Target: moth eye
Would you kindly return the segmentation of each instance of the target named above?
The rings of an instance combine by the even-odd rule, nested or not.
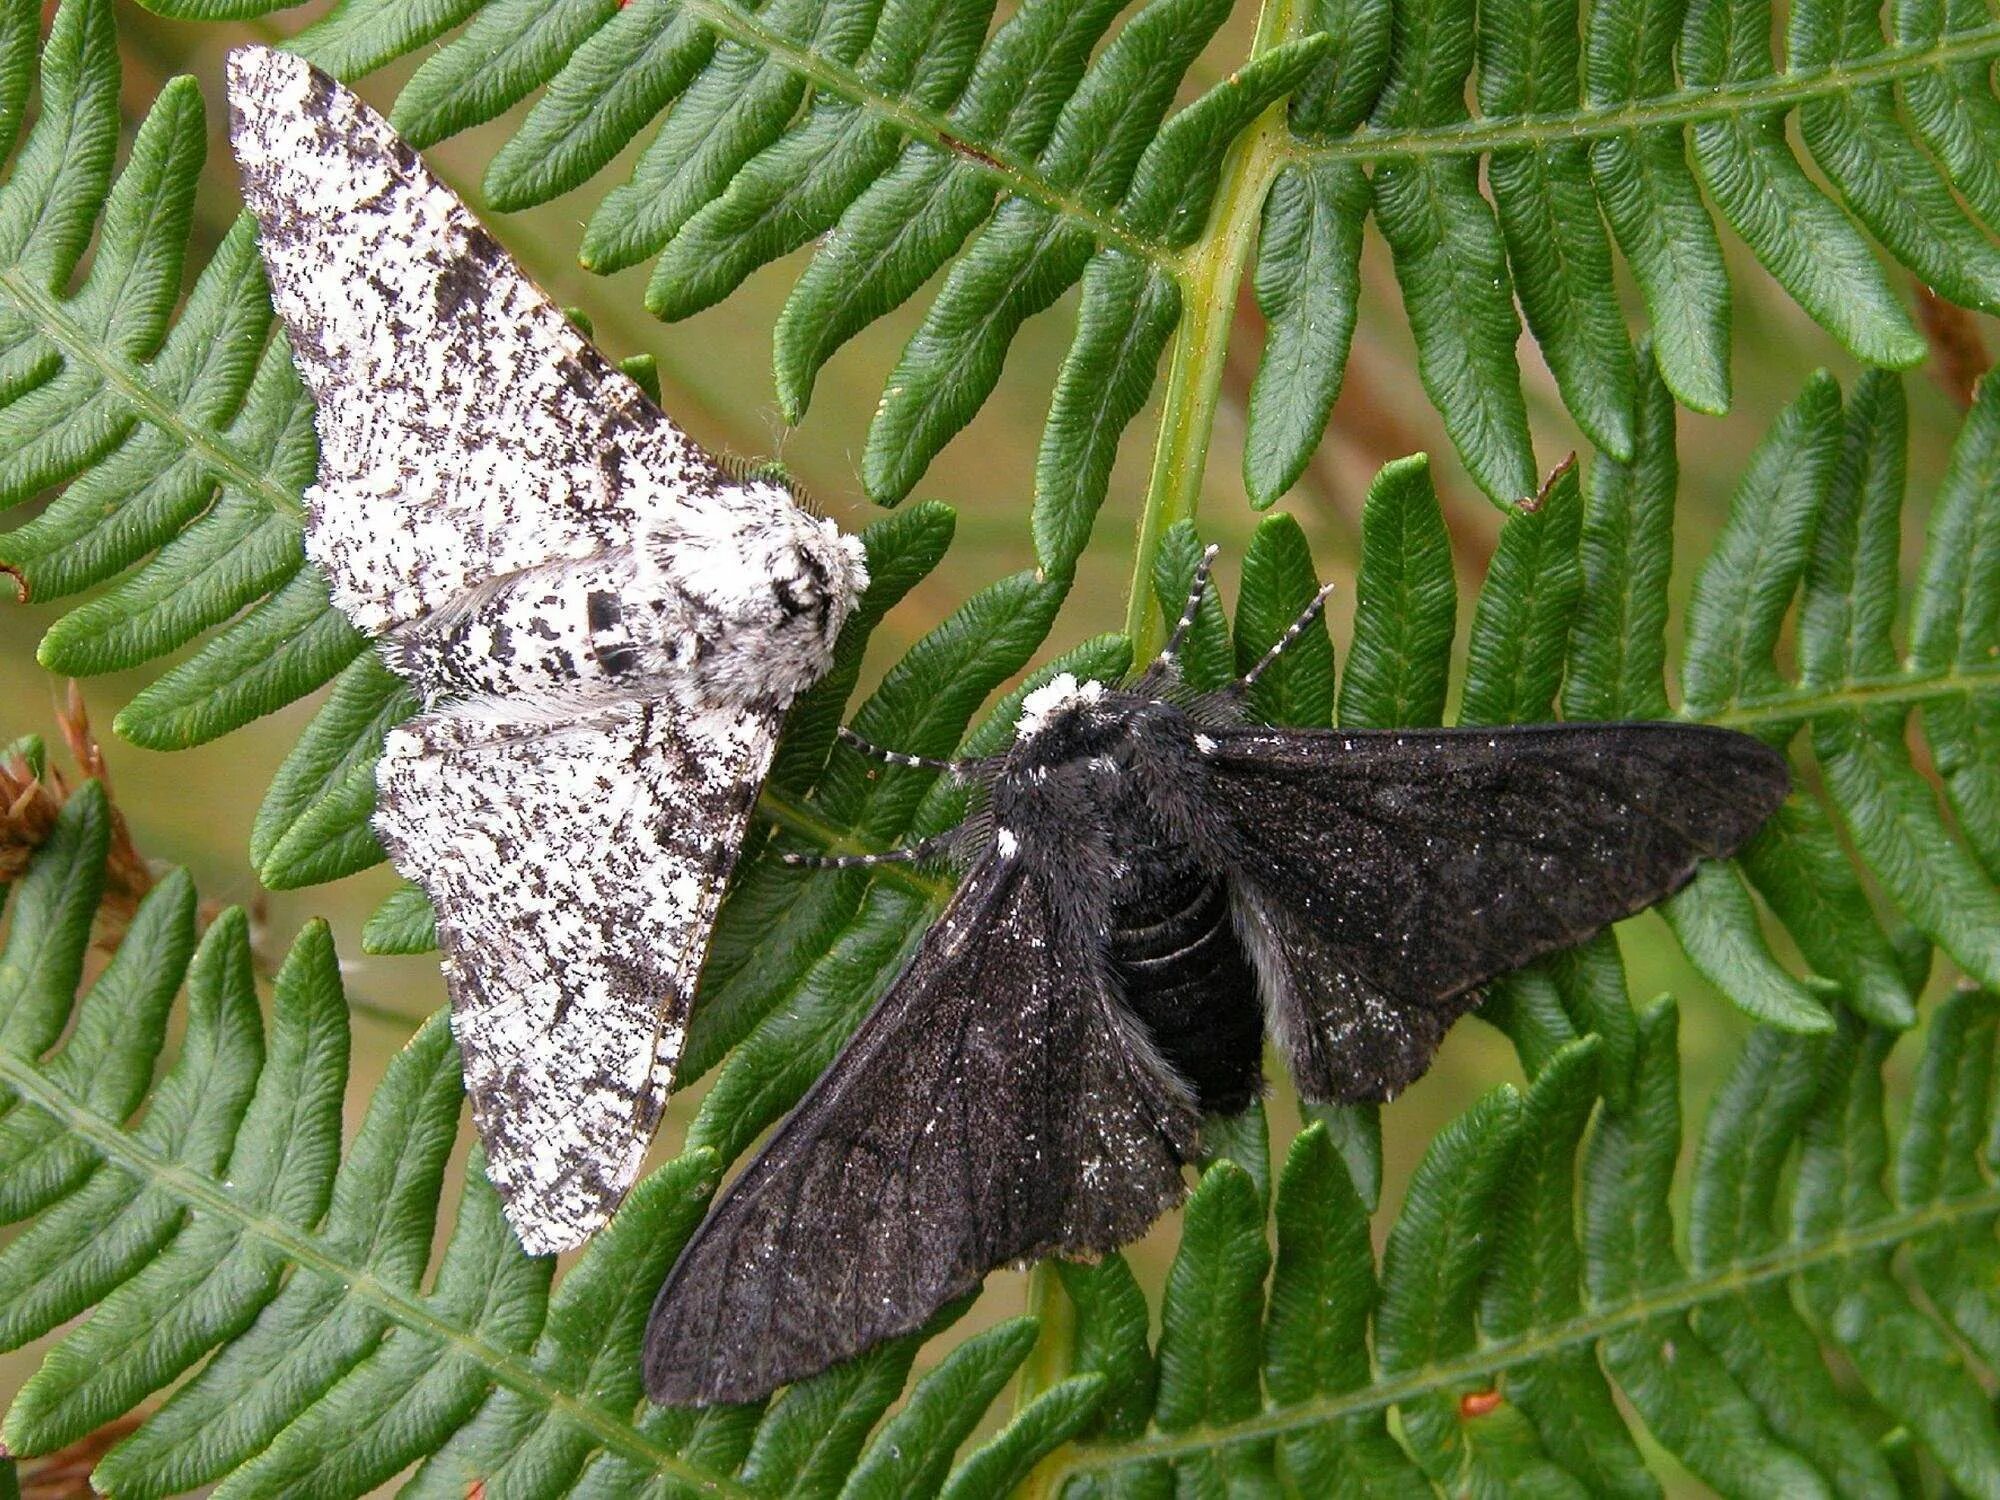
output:
[[[809,605],[796,594],[790,580],[777,580],[772,583],[773,594],[782,613],[788,618],[794,618],[807,612]]]

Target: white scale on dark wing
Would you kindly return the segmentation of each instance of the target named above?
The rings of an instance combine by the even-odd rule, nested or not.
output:
[[[1308,1100],[1387,1099],[1424,1071],[1447,1025],[1473,1005],[1485,980],[1587,936],[1684,885],[1700,859],[1733,853],[1785,796],[1784,760],[1751,737],[1689,725],[1587,725],[1401,732],[1256,728],[1240,722],[1248,688],[1318,615],[1324,591],[1244,679],[1205,699],[1183,689],[1176,660],[1206,590],[1211,548],[1162,656],[1122,688],[1060,675],[1025,697],[1009,751],[978,761],[930,764],[982,788],[988,811],[961,829],[911,849],[804,862],[843,866],[957,854],[969,867],[948,908],[851,1041],[685,1248],[654,1308],[645,1343],[648,1391],[671,1404],[750,1400],[916,1327],[998,1265],[1045,1253],[1100,1254],[1135,1238],[1180,1197],[1201,1111],[1241,1110],[1258,1094],[1266,1028]]]
[[[377,114],[324,73],[283,52],[249,46],[229,57],[232,139],[279,313],[316,406],[321,468],[307,499],[306,547],[339,607],[420,690],[425,711],[389,736],[378,770],[377,830],[399,869],[425,889],[437,910],[455,1033],[492,1177],[524,1245],[537,1253],[574,1246],[607,1218],[635,1177],[670,1083],[710,926],[787,703],[819,675],[866,579],[860,544],[800,507],[783,484],[729,472],[694,445],[630,380],[609,366]]]

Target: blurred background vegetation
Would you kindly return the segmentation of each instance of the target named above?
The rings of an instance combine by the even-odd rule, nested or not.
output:
[[[656,355],[668,412],[710,450],[781,460],[845,529],[872,519],[856,473],[862,437],[883,379],[928,299],[921,296],[866,330],[832,360],[802,426],[784,429],[771,391],[770,326],[810,247],[760,273],[724,304],[682,324],[662,325],[642,310],[646,267],[603,279],[575,264],[580,229],[600,195],[626,176],[623,161],[564,198],[516,216],[489,214],[477,189],[487,159],[519,122],[521,109],[428,152],[431,161],[557,301],[583,310],[609,356]],[[260,891],[246,854],[252,817],[271,776],[320,701],[319,695],[189,753],[157,754],[112,741],[105,746],[116,795],[145,856],[190,868],[206,903],[251,905],[275,956],[309,916],[332,921],[357,1009],[349,1108],[353,1120],[407,1033],[444,999],[433,958],[369,958],[360,953],[360,923],[396,882],[386,866],[332,885],[279,894]],[[1371,228],[1363,260],[1363,304],[1349,372],[1323,445],[1297,487],[1280,503],[1304,525],[1322,575],[1341,583],[1329,609],[1337,652],[1345,652],[1365,486],[1381,464],[1417,450],[1431,453],[1458,566],[1461,640],[1502,517],[1465,476],[1423,391],[1387,252]],[[946,561],[891,614],[874,641],[862,686],[977,587],[1034,563],[1025,513],[1047,398],[1074,321],[1074,289],[1015,341],[1000,388],[916,489],[958,510],[958,537]],[[1675,623],[1749,452],[1810,370],[1825,365],[1850,389],[1857,365],[1780,292],[1733,237],[1725,240],[1735,290],[1734,409],[1724,419],[1677,412],[1682,474],[1673,601]],[[225,138],[219,74],[226,49],[243,40],[274,41],[309,24],[326,6],[303,6],[266,25],[196,25],[163,20],[120,0],[127,124],[135,123],[170,76],[193,73],[210,101],[210,150],[189,264],[200,265],[241,208]],[[1498,1032],[1474,1022],[1457,1027],[1429,1076],[1384,1112],[1384,1228],[1414,1164],[1436,1129],[1497,1080],[1520,1077],[1512,1049]],[[1682,998],[1685,1108],[1701,1110],[1748,1024],[1690,970],[1661,920],[1648,914],[1617,930],[1637,998],[1670,991]],[[1046,655],[1123,624],[1133,536],[1154,426],[1145,415],[1128,429],[1109,496]],[[1198,524],[1223,550],[1219,576],[1233,598],[1234,566],[1256,521],[1240,480],[1243,413],[1263,333],[1245,278]],[[34,647],[57,607],[0,607],[0,740],[35,731],[52,738],[64,684],[38,667]],[[1910,375],[1912,499],[1903,556],[1910,566],[1960,410],[1947,358]],[[1546,470],[1574,450],[1591,459],[1530,339],[1519,346],[1539,464]],[[1215,83],[1247,50],[1254,8],[1241,6],[1185,85],[1186,98]],[[86,681],[85,700],[100,727],[159,669]],[[1156,1285],[1179,1229],[1171,1217],[1131,1257]],[[1018,1312],[1024,1290],[995,1277],[969,1327]],[[37,1365],[47,1340],[0,1358],[0,1400]],[[384,109],[415,65],[407,60],[363,81],[359,91]],[[673,1154],[700,1087],[676,1096],[655,1154]],[[1277,1084],[1272,1102],[1273,1136],[1282,1143],[1297,1125],[1288,1085]],[[1951,339],[1994,337],[1984,319],[1951,310]],[[1620,287],[1633,328],[1644,326],[1635,288]],[[1896,270],[1913,302],[1923,292]]]

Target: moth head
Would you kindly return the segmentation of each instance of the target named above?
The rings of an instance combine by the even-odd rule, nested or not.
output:
[[[687,623],[701,638],[696,667],[712,697],[745,702],[789,699],[826,671],[838,635],[868,581],[863,544],[798,505],[783,484],[756,479],[727,485],[714,499],[675,508],[650,527],[640,551],[644,566],[687,600]]]
[[[1040,779],[1068,775],[1072,768],[1088,778],[1126,770],[1142,760],[1170,764],[1177,755],[1194,747],[1194,726],[1184,711],[1173,702],[1060,672],[1023,698],[1009,764]]]
[[[1120,734],[1120,716],[1102,711],[1106,688],[1100,681],[1081,681],[1067,672],[1059,673],[1024,697],[1016,726],[1016,745],[1023,754],[1056,761],[1107,749]]]

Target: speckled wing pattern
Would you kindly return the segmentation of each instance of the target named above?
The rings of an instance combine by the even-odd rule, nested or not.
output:
[[[394,862],[432,898],[471,1103],[493,1180],[525,1248],[540,1254],[574,1246],[607,1219],[636,1176],[669,1088],[710,927],[791,692],[822,669],[818,635],[832,638],[864,577],[852,542],[827,529],[827,547],[853,566],[803,599],[786,583],[775,606],[768,557],[789,557],[790,498],[734,480],[593,349],[379,116],[331,78],[290,55],[254,46],[230,55],[232,138],[279,312],[317,409],[321,471],[307,498],[306,546],[340,608],[424,694],[425,712],[390,735],[379,767],[375,826]],[[784,651],[789,678],[764,691],[765,667]],[[776,634],[806,614],[819,635]],[[747,597],[773,617],[730,612]]]
[[[328,576],[335,604],[371,635],[452,604],[481,583],[552,561],[584,559],[629,543],[644,503],[658,494],[713,487],[717,467],[585,339],[382,118],[350,91],[294,55],[244,47],[230,55],[232,140],[276,305],[317,408],[320,472],[308,494],[307,552]]]
[[[672,1081],[708,930],[775,738],[776,720],[734,713],[682,713],[646,702],[615,705],[590,722],[554,728],[520,726],[497,734],[482,720],[444,712],[427,714],[391,734],[381,771],[376,828],[398,865],[418,871],[436,907],[445,973],[469,1093],[493,1180],[526,1247],[539,1252],[575,1243],[607,1217],[636,1176]]]

